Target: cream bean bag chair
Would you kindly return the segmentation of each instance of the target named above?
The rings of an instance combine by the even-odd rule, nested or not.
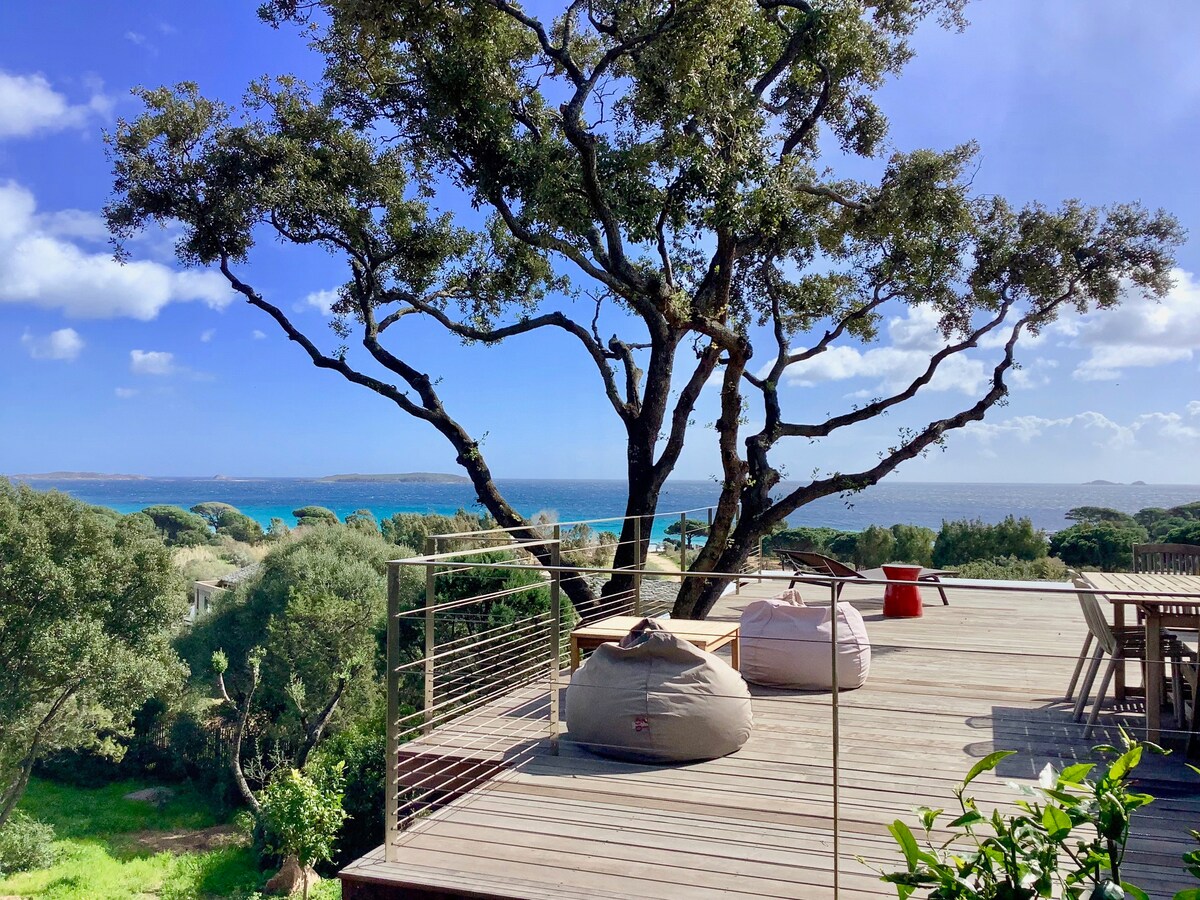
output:
[[[744,609],[740,622],[740,670],[747,681],[763,685],[801,689],[832,690],[831,639],[830,606],[805,606],[797,590],[788,590],[775,599],[755,601]],[[837,604],[838,626],[837,667],[839,690],[860,688],[867,679],[871,658],[871,650],[864,620],[858,610],[845,602]]]
[[[717,657],[668,632],[654,619],[643,620],[619,643],[603,643],[573,675],[566,694],[568,737],[601,755],[639,762],[667,763],[719,758],[740,749],[749,737],[753,723],[749,691],[737,671]]]

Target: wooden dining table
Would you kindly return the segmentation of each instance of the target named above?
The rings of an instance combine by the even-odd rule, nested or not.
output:
[[[1161,636],[1163,629],[1172,627],[1195,629],[1200,626],[1200,575],[1155,574],[1151,573],[1108,573],[1088,572],[1083,574],[1083,579],[1098,592],[1140,592],[1149,596],[1121,596],[1115,593],[1100,593],[1101,598],[1111,603],[1114,609],[1114,627],[1124,627],[1126,606],[1142,611],[1146,633],[1146,670],[1145,677],[1146,739],[1151,742],[1159,742],[1161,729],[1162,690],[1164,671]],[[1118,667],[1116,690],[1118,698],[1124,694],[1124,667]]]

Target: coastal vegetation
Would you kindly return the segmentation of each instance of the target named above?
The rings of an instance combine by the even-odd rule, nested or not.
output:
[[[814,500],[868,488],[1005,401],[1020,348],[1065,312],[1090,313],[1166,294],[1182,229],[1171,215],[1129,203],[1094,209],[1077,201],[1019,206],[972,186],[981,153],[969,139],[944,149],[895,150],[875,93],[910,61],[912,35],[924,21],[964,28],[964,0],[850,4],[690,2],[526,9],[503,0],[476,5],[268,0],[259,15],[275,29],[293,28],[315,56],[315,83],[284,75],[252,83],[240,107],[204,95],[195,82],[138,91],[143,108],[110,135],[115,193],[105,213],[119,245],[153,224],[178,228],[177,255],[186,265],[212,266],[315,364],[378,396],[447,439],[487,512],[502,527],[530,526],[497,486],[482,443],[448,408],[441,382],[464,373],[425,371],[405,339],[415,321],[451,342],[495,344],[535,332],[559,335],[597,377],[598,394],[624,429],[627,517],[651,516],[687,442],[705,439],[720,458],[719,495],[708,539],[689,566],[696,572],[737,572],[758,540]],[[878,396],[814,415],[805,390],[788,377],[824,355],[876,343],[889,319],[926,326],[932,339],[910,374]],[[332,335],[313,331],[272,298],[277,292],[257,263],[260,247],[275,242],[345,262],[345,277],[332,306]],[[844,471],[818,472],[781,491],[785,449],[879,422],[886,414],[899,425]],[[703,618],[728,582],[714,577],[683,581],[674,614]],[[966,359],[984,367],[977,387],[962,401],[934,384]],[[565,588],[582,616],[600,608],[586,579],[568,579]],[[711,385],[720,411],[704,426],[695,414],[705,385]],[[614,556],[620,568],[635,558],[628,519]],[[553,403],[532,387],[527,398],[553,417]],[[618,575],[606,590],[624,590],[628,579]]]

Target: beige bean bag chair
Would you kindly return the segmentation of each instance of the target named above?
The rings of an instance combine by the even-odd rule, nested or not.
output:
[[[832,690],[831,639],[830,606],[805,607],[798,591],[788,590],[775,599],[755,601],[744,609],[740,622],[740,670],[746,680],[758,684],[799,689]],[[838,636],[837,667],[839,690],[860,688],[867,679],[871,658],[871,650],[864,620],[858,610],[844,602],[838,604]]]
[[[667,763],[719,758],[740,749],[749,737],[753,723],[749,691],[737,671],[717,657],[668,632],[654,619],[643,620],[619,643],[603,643],[573,675],[566,696],[569,738],[602,755],[639,762]]]

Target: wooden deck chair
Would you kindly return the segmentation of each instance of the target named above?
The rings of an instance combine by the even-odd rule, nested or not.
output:
[[[778,550],[780,559],[797,573],[797,577],[793,579],[788,587],[792,587],[808,573],[835,578],[885,580],[886,576],[881,568],[857,570],[839,561],[814,552],[793,550]],[[922,568],[916,581],[931,584],[936,587],[944,605],[949,605],[946,593],[940,583],[940,577],[958,574],[953,571]],[[840,593],[846,582],[837,583],[836,595],[840,597]]]

